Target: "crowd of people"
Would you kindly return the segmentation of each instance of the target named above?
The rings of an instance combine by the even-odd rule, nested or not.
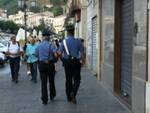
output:
[[[67,101],[76,104],[76,96],[80,85],[81,75],[81,68],[85,61],[85,57],[83,44],[83,40],[78,39],[74,37],[74,28],[75,27],[71,26],[66,27],[66,28],[68,35],[61,41],[55,40],[51,40],[50,37],[51,34],[47,31],[44,31],[43,34],[42,41],[37,41],[34,37],[30,36],[28,39],[28,41],[23,48],[20,45],[16,40],[15,36],[11,37],[11,41],[8,45],[7,51],[6,54],[8,56],[10,65],[12,82],[17,83],[18,83],[18,77],[20,66],[20,58],[23,57],[27,63],[27,74],[32,76],[31,80],[33,83],[37,83],[37,71],[39,70],[41,81],[41,98],[43,105],[47,105],[50,96],[50,100],[54,100],[56,96],[55,79],[55,74],[56,72],[55,65],[59,58],[60,59],[61,59],[65,71],[66,85],[66,91]]]

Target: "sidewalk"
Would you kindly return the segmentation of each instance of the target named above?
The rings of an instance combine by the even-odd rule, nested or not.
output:
[[[122,107],[112,94],[109,92],[101,85],[100,81],[97,81],[95,77],[91,75],[90,71],[85,68],[83,68],[82,73],[82,80],[79,92],[77,98],[77,105],[75,105],[66,101],[65,90],[65,81],[63,68],[59,68],[57,72],[55,80],[56,80],[56,86],[57,94],[56,98],[54,102],[49,102],[47,106],[44,106],[41,102],[40,97],[41,93],[40,88],[40,80],[38,75],[38,82],[39,83],[35,84],[30,81],[30,77],[26,75],[26,66],[22,65],[20,70],[19,83],[17,84],[12,83],[10,79],[10,75],[2,76],[0,78],[0,113],[130,113],[123,107]]]

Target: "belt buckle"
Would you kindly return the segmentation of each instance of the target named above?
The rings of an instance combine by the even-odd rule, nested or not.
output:
[[[44,62],[47,64],[49,64],[51,62],[47,60],[47,61]]]

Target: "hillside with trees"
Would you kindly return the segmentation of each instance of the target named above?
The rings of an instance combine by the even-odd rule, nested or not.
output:
[[[3,31],[11,33],[17,33],[18,29],[19,31],[19,26],[15,23],[12,21],[0,21],[0,30]]]
[[[49,0],[51,4],[55,5],[53,6],[58,6],[65,5],[67,2],[67,0]]]
[[[8,14],[8,15],[16,13],[18,9],[17,8],[17,0],[0,0],[0,8],[2,8],[6,10],[7,10]]]
[[[68,0],[49,0],[50,4],[51,4],[54,6],[50,8],[49,11],[52,11],[54,14],[54,16],[58,16],[63,14],[65,11],[64,7],[65,7]]]
[[[32,7],[29,9],[33,12],[38,12],[43,11],[43,5],[44,7],[44,10],[46,10],[50,11],[54,13],[54,16],[57,16],[63,14],[64,10],[65,9],[63,9],[67,2],[67,0],[37,0],[37,5],[36,7]],[[7,10],[8,15],[12,14],[17,13],[18,9],[19,10],[18,6],[17,2],[18,4],[18,0],[0,0],[0,8],[2,8],[6,10]],[[45,7],[47,4],[48,3],[53,5],[53,7],[49,8],[47,8]]]

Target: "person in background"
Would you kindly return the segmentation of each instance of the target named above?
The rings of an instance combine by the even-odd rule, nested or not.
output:
[[[31,75],[30,67],[28,61],[27,63],[28,55],[27,57],[26,53],[24,53],[24,62],[26,63],[27,67],[27,75]],[[24,52],[26,52],[26,50],[27,46],[31,43],[30,42],[31,37],[29,37],[23,48]]]
[[[58,39],[56,39],[55,42],[56,47],[59,48],[60,46]]]
[[[36,38],[36,44],[40,44],[41,42],[42,41],[38,38]]]
[[[35,43],[35,39],[33,38],[30,39],[30,44],[28,44],[26,49],[27,63],[29,64],[32,78],[31,81],[34,81],[32,82],[37,83],[37,63],[38,59],[36,55],[37,44]]]
[[[81,41],[81,43],[83,47],[83,64],[87,63],[86,62],[86,48],[84,44],[84,39],[80,39]]]
[[[54,100],[55,96],[56,96],[55,83],[55,68],[53,60],[55,56],[56,58],[57,56],[55,49],[56,50],[52,45],[52,44],[49,43],[49,39],[50,33],[48,31],[44,31],[43,34],[43,39],[41,43],[39,45],[37,49],[37,54],[39,62],[39,69],[41,80],[41,90],[42,88],[41,95],[41,99],[44,105],[47,105],[48,101],[48,94],[47,85],[47,81],[49,82],[50,98],[50,100]]]
[[[11,41],[8,45],[6,55],[10,56],[9,57],[9,60],[11,73],[12,81],[16,83],[18,83],[18,78],[20,63],[20,57],[23,53],[23,49],[19,46],[21,45],[16,41],[16,36],[12,36],[11,39]]]
[[[52,39],[51,43],[54,47],[56,52],[57,51],[59,50],[59,43],[57,39],[53,40]],[[55,65],[55,74],[57,72],[58,68],[57,63],[58,59],[55,59],[54,63]]]

